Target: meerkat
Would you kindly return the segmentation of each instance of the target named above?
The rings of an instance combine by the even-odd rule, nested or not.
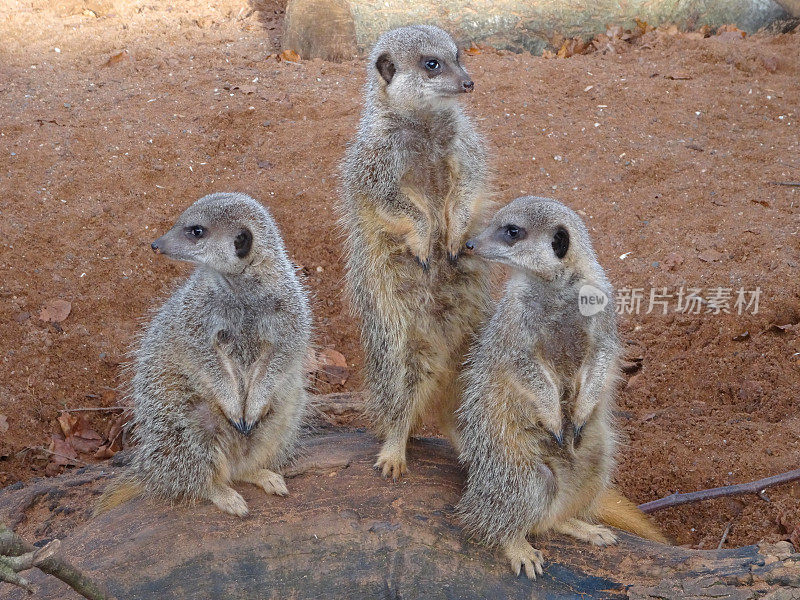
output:
[[[457,509],[469,533],[490,546],[500,547],[518,576],[522,567],[530,579],[542,574],[543,555],[525,537],[555,531],[598,545],[614,544],[617,537],[597,520],[664,543],[665,538],[632,503],[610,487],[616,444],[612,413],[620,350],[610,284],[594,252],[587,229],[576,213],[557,201],[538,197],[520,197],[499,211],[480,235],[465,244],[476,256],[511,267],[503,297],[472,348],[463,374],[465,393],[458,415],[461,444],[460,460],[468,469],[467,484]]]
[[[310,342],[311,318],[307,295],[297,278],[276,225],[268,210],[247,194],[219,193],[205,196],[189,207],[167,233],[151,244],[154,251],[173,259],[197,264],[197,268],[156,313],[134,352],[131,387],[137,443],[127,474],[101,500],[99,510],[106,510],[142,492],[171,501],[209,500],[221,510],[241,517],[248,513],[248,505],[232,485],[233,481],[259,485],[267,494],[288,495],[288,491],[280,470],[291,458],[307,403],[305,364]]]
[[[487,265],[462,253],[465,241],[473,234],[487,207],[486,181],[488,176],[484,143],[456,100],[474,89],[474,83],[461,65],[458,46],[446,32],[434,26],[410,26],[389,31],[378,40],[368,59],[365,106],[357,133],[343,160],[342,225],[346,232],[347,275],[346,286],[355,315],[361,319],[361,337],[365,352],[366,413],[383,442],[375,467],[385,476],[396,480],[407,472],[406,448],[408,437],[428,413],[437,418],[442,431],[455,441],[455,409],[460,396],[457,376],[474,332],[488,310]]]

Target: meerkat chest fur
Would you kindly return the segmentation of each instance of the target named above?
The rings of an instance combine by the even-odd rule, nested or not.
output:
[[[445,199],[453,192],[459,181],[459,158],[454,151],[457,134],[456,124],[452,115],[443,114],[436,117],[428,116],[421,118],[419,122],[403,123],[398,133],[399,143],[405,143],[409,157],[407,168],[400,176],[399,183],[401,193],[418,194],[423,197],[431,210],[431,215],[437,217],[439,229],[447,226],[444,220]]]
[[[290,306],[280,284],[267,283],[262,275],[239,276],[234,279],[227,279],[210,270],[199,270],[191,294],[198,305],[196,310],[189,312],[200,317],[199,329],[205,333],[208,346],[222,348],[238,366],[247,369],[263,355],[264,347],[279,342],[278,337],[284,333],[282,326],[283,314]]]

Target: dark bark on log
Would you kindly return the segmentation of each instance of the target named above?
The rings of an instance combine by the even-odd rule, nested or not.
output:
[[[466,539],[452,508],[460,496],[464,476],[448,443],[435,439],[414,439],[409,450],[410,476],[395,485],[382,479],[371,469],[379,444],[361,431],[335,429],[308,436],[302,458],[286,473],[290,497],[267,496],[254,486],[238,485],[252,512],[244,519],[228,516],[206,502],[193,506],[168,506],[138,498],[97,518],[90,517],[98,482],[86,483],[87,497],[76,496],[77,486],[61,498],[48,517],[37,505],[35,514],[42,530],[62,529],[62,553],[88,574],[106,580],[111,591],[120,598],[210,598],[334,598],[341,599],[404,598],[408,599],[549,598],[754,598],[783,586],[800,586],[800,555],[791,553],[789,543],[716,551],[695,551],[651,543],[623,534],[619,546],[601,549],[557,536],[535,542],[547,559],[544,576],[535,581],[514,577],[501,556]],[[30,490],[0,491],[0,518],[30,526],[29,520],[13,513],[23,505],[16,497]],[[31,578],[41,598],[64,598],[64,587],[37,574]],[[70,475],[31,483],[40,498],[70,482]],[[64,507],[75,509],[80,519],[65,529],[63,520]],[[26,598],[24,592],[11,589],[9,598]]]
[[[691,29],[706,25],[713,27],[731,23],[748,32],[753,32],[776,21],[789,19],[791,12],[798,9],[799,0],[732,0],[631,0],[625,3],[614,0],[573,1],[567,0],[446,0],[434,2],[426,0],[289,0],[286,10],[283,48],[297,51],[302,58],[321,58],[327,60],[343,60],[366,52],[383,32],[395,27],[418,23],[439,25],[449,31],[463,44],[473,42],[498,48],[540,54],[557,35],[560,39],[576,37],[587,39],[605,31],[608,24],[634,29],[636,17],[654,26],[674,24],[681,29]]]

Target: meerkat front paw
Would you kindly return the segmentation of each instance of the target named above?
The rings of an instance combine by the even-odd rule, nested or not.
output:
[[[259,486],[268,494],[282,496],[284,497],[290,495],[282,475],[268,469],[264,468],[242,478],[242,480]]]
[[[249,511],[247,504],[243,497],[232,488],[219,486],[212,489],[208,495],[208,499],[222,511],[240,517],[247,515]]]
[[[504,547],[504,552],[506,557],[509,561],[513,572],[518,576],[523,569],[528,579],[535,580],[537,575],[543,575],[543,557],[542,552],[532,546],[523,538],[522,539],[508,544]]]
[[[379,455],[377,461],[374,466],[375,469],[380,471],[384,478],[390,478],[396,482],[407,473],[407,465],[405,456],[395,451],[383,449]]]

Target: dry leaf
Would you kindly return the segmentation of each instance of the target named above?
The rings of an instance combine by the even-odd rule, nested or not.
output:
[[[51,454],[51,462],[57,465],[73,465],[78,457],[76,451],[69,443],[64,440],[62,440],[57,436],[53,435],[48,450]]]
[[[125,49],[120,52],[110,57],[104,64],[105,67],[109,67],[124,61],[130,58],[129,50]]]
[[[110,449],[110,447],[106,444],[100,446],[94,455],[94,458],[102,460],[113,458],[116,452]]]
[[[635,36],[639,37],[644,34],[655,30],[655,27],[651,26],[645,21],[635,18],[635,21],[637,25],[637,29],[633,32]]]
[[[482,53],[482,48],[473,43],[469,46],[469,47],[464,49],[464,52],[468,55],[472,56],[477,55]]]
[[[298,53],[292,49],[288,49],[281,52],[278,56],[279,60],[299,63],[301,59]]]
[[[89,454],[96,452],[102,444],[103,440],[101,436],[92,429],[86,428],[67,438],[67,442],[76,450],[79,452]]]
[[[588,44],[579,38],[574,38],[565,40],[556,55],[560,58],[568,58],[575,55],[584,53],[588,49]]]
[[[94,453],[99,448],[103,441],[103,438],[89,426],[87,419],[83,416],[77,417],[70,413],[62,412],[58,419],[59,424],[64,435],[66,442],[75,450],[82,453]]]
[[[8,431],[9,427],[7,419],[7,416],[3,414],[0,414],[0,433],[4,433]]]
[[[716,35],[722,39],[730,39],[735,40],[742,39],[746,37],[746,33],[738,28],[732,24],[727,24],[722,26],[717,29]]]
[[[124,437],[125,428],[132,418],[133,414],[131,410],[126,409],[112,423],[106,436],[108,449],[112,453],[123,448]]]
[[[79,419],[72,414],[67,412],[62,412],[57,419],[62,431],[65,438],[66,438],[72,435],[75,429]]]
[[[57,323],[63,322],[67,318],[71,311],[71,303],[64,300],[57,299],[48,301],[43,308],[39,316],[40,320],[48,322]]]

